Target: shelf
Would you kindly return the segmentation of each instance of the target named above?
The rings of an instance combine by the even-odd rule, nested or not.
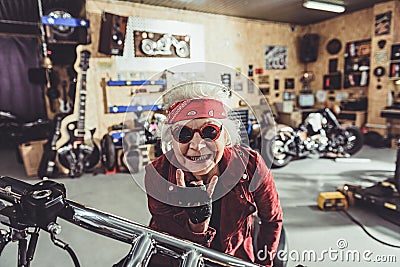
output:
[[[113,106],[108,108],[108,112],[111,113],[116,113],[135,112],[154,111],[160,110],[162,109],[162,105],[145,105],[141,106],[137,105],[139,106]]]
[[[342,124],[349,124],[359,127],[357,128],[361,128],[366,122],[367,118],[367,111],[356,111],[342,110],[337,117],[338,117],[339,122]]]
[[[112,114],[129,112],[133,112],[156,111],[162,109],[162,104],[154,104],[155,98],[165,90],[167,83],[166,79],[152,80],[110,80],[106,81],[103,77],[101,83],[103,91],[104,114]],[[133,95],[139,96],[143,99],[133,105],[130,104]],[[133,87],[135,86],[145,86],[143,87]]]
[[[153,81],[147,80],[118,80],[112,81],[114,80],[111,80],[107,81],[107,86],[132,86],[151,85],[164,86],[167,84],[166,80],[157,80]]]

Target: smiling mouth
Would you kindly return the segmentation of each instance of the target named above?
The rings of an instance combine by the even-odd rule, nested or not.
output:
[[[198,162],[199,161],[207,161],[205,160],[212,159],[210,158],[214,155],[210,154],[205,154],[207,155],[195,156],[187,156],[188,159],[192,161]]]

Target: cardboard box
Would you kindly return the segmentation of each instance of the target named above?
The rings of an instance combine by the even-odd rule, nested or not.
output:
[[[38,169],[43,153],[43,145],[48,141],[46,140],[40,140],[36,141],[33,141],[25,143],[19,145],[19,152],[23,161],[24,166],[27,176],[37,176]]]
[[[279,123],[285,124],[294,128],[297,128],[300,124],[302,121],[302,116],[301,112],[297,111],[293,111],[292,113],[279,113]]]
[[[391,141],[390,146],[391,144],[391,149],[397,149],[399,148],[398,145],[399,140],[396,138],[392,138]]]
[[[294,101],[285,101],[281,102],[276,102],[275,105],[278,112],[289,113],[293,112],[294,106]]]

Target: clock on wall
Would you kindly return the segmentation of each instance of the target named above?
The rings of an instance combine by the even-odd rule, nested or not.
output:
[[[341,48],[342,48],[342,44],[340,40],[335,38],[336,39],[331,39],[328,43],[326,47],[327,50],[329,54],[334,55],[340,52]]]

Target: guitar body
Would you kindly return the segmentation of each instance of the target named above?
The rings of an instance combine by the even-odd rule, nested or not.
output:
[[[58,150],[58,160],[61,165],[65,168],[69,170],[70,177],[79,177],[85,172],[92,170],[95,165],[99,162],[100,158],[100,151],[98,147],[93,140],[93,135],[95,130],[90,131],[85,131],[86,133],[81,137],[77,136],[76,132],[77,126],[77,121],[73,122],[70,122],[67,127],[70,139],[63,145]],[[90,135],[90,140],[84,140],[86,135]]]
[[[85,110],[87,90],[86,89],[86,74],[89,67],[89,62],[90,54],[89,50],[85,50],[81,44],[77,48],[77,55],[80,58],[75,65],[75,69],[78,70],[79,87],[75,96],[74,113],[64,118],[61,127],[61,137],[57,142],[56,146],[57,148],[58,160],[64,173],[68,173],[70,177],[80,177],[84,172],[89,171],[100,161],[100,152],[99,147],[93,142],[93,136],[95,129],[89,131],[85,130]]]
[[[73,114],[67,116],[62,120],[60,133],[61,135],[56,144],[57,150],[64,146],[71,141],[75,141],[76,137],[71,138],[71,133],[73,136],[76,132],[77,135],[77,115]],[[84,142],[88,142],[89,146],[91,141],[92,137],[89,130],[84,129],[83,143]]]

